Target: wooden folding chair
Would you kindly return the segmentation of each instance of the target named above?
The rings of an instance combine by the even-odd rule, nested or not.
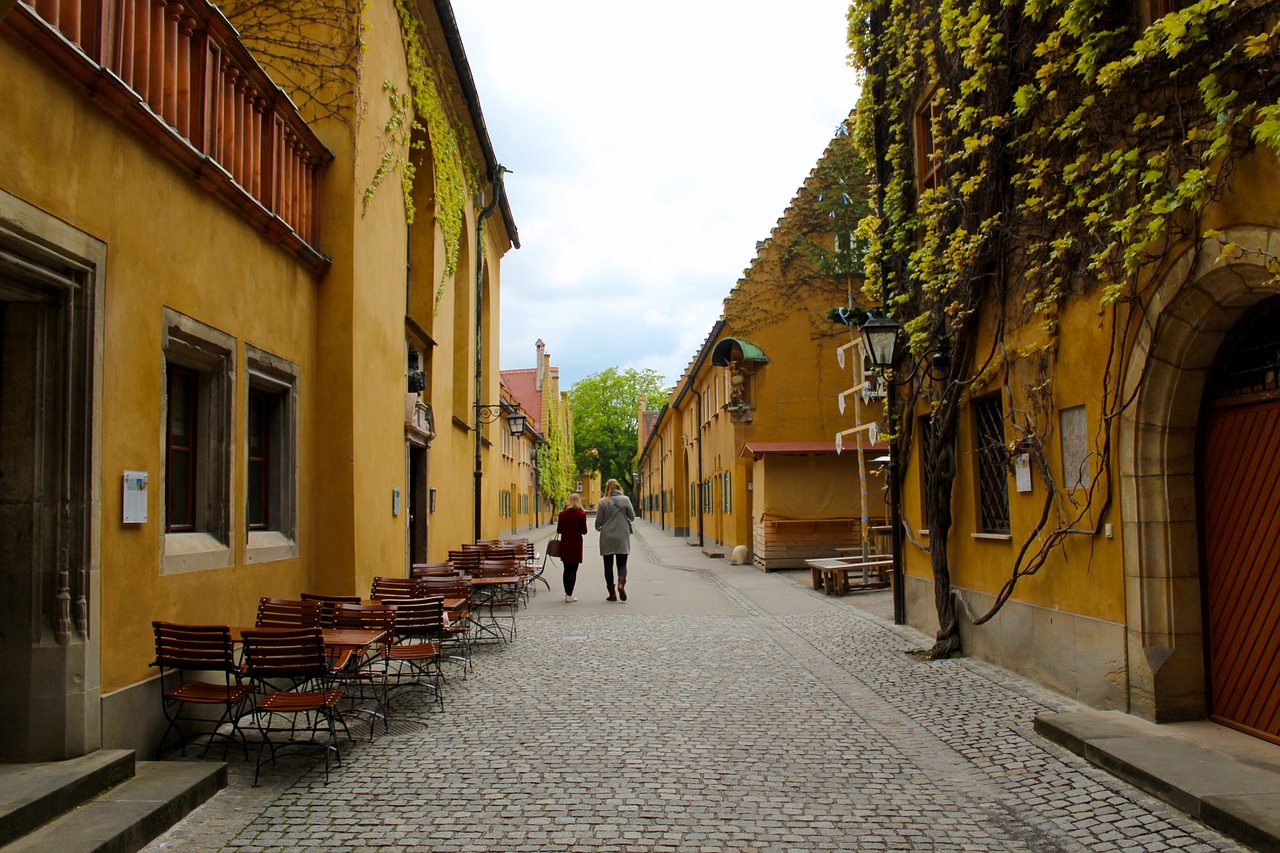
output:
[[[341,761],[337,745],[336,709],[343,691],[329,687],[331,675],[321,631],[317,626],[289,631],[272,630],[268,631],[247,630],[242,633],[245,668],[248,676],[259,684],[264,693],[257,703],[256,715],[262,739],[255,768],[254,786],[257,786],[265,750],[270,747],[270,760],[274,766],[278,749],[294,746],[320,746],[323,750],[327,784],[330,752]],[[272,690],[272,685],[283,681],[318,684],[319,690]],[[275,727],[276,717],[289,717],[288,727]],[[315,735],[323,727],[328,742],[316,742]],[[300,716],[304,718],[306,726],[300,730],[297,722]],[[306,740],[299,739],[302,731],[310,732]]]
[[[208,737],[202,757],[206,755],[214,738],[221,737],[227,739],[227,746],[238,735],[248,760],[247,740],[238,723],[253,692],[251,686],[242,682],[240,669],[236,661],[230,631],[227,626],[191,625],[152,621],[157,656],[151,665],[159,669],[163,712],[169,724],[162,736],[157,751],[161,751],[171,730],[177,732],[184,756],[187,743],[198,737]],[[223,706],[221,715],[215,722],[204,716],[186,715],[190,705],[199,706]],[[183,734],[181,721],[213,724],[210,731],[191,735]],[[221,684],[196,678],[195,674],[222,675]],[[228,724],[232,727],[228,734],[220,730]]]
[[[277,627],[289,628],[300,627],[318,627],[321,623],[322,602],[314,600],[296,600],[264,597],[260,599],[255,624],[256,628]]]

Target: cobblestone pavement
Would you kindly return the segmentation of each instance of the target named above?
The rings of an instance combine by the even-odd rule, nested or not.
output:
[[[1222,851],[1243,848],[1032,733],[1035,713],[1083,707],[998,668],[970,659],[926,663],[908,653],[926,647],[928,638],[877,616],[884,604],[827,598],[804,587],[794,573],[766,574],[710,558],[646,524],[637,524],[628,603],[604,603],[597,557],[581,569],[577,604],[565,604],[555,576],[519,616],[519,638],[505,647],[480,650],[470,678],[450,677],[444,714],[402,701],[389,734],[345,747],[342,765],[325,785],[321,768],[303,753],[265,769],[262,787],[251,788],[252,768],[232,755],[229,787],[149,846],[146,851],[407,850],[436,851]]]

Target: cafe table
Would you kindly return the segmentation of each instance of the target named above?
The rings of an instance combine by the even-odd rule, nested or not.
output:
[[[493,611],[494,607],[512,607],[512,622],[511,637],[515,634],[514,620],[515,610],[519,603],[518,590],[523,581],[522,577],[516,573],[508,575],[488,575],[472,576],[470,580],[473,590],[473,603],[478,607],[483,607],[489,614],[490,622],[481,622],[472,617],[472,623],[478,635],[482,634],[497,642],[505,642],[508,638]],[[517,598],[498,598],[504,588],[511,588],[516,591]]]
[[[358,661],[365,650],[372,645],[386,639],[388,632],[383,630],[355,628],[320,627],[321,637],[331,658],[335,661],[333,668],[340,669],[348,665],[353,658]],[[230,627],[233,642],[241,642],[244,631],[256,631],[285,633],[298,630],[309,626],[298,626],[298,628],[271,627],[267,628],[243,627]]]

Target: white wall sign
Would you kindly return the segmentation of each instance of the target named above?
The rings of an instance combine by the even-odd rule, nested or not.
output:
[[[127,524],[145,523],[148,519],[148,473],[141,471],[124,471],[123,478],[123,522]]]
[[[1031,492],[1032,488],[1032,481],[1029,454],[1023,453],[1015,456],[1015,474],[1016,490],[1021,493]]]

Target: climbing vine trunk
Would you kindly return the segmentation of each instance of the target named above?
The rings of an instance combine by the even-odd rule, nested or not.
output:
[[[952,498],[955,475],[956,419],[955,415],[958,399],[944,395],[941,405],[934,411],[925,439],[929,443],[928,464],[925,469],[924,515],[930,536],[930,559],[933,577],[935,605],[939,626],[930,658],[944,657],[960,650],[962,643],[956,616],[955,599],[952,591],[949,557],[949,535],[952,525]]]

